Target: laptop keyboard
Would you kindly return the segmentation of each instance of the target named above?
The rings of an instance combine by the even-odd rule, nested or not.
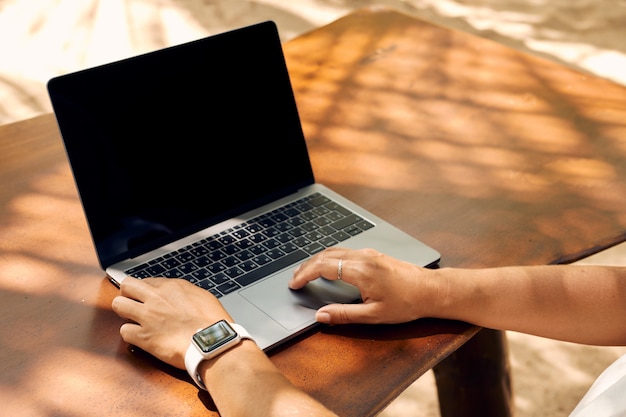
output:
[[[138,278],[157,277],[183,278],[211,292],[217,297],[230,293],[319,252],[326,248],[337,244],[372,227],[373,224],[318,192],[262,215],[215,235],[125,271],[127,275]]]

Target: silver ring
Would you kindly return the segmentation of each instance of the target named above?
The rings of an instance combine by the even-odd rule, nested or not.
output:
[[[338,280],[342,280],[342,268],[343,260],[341,259],[339,259],[338,266],[337,274],[338,276],[337,278]]]

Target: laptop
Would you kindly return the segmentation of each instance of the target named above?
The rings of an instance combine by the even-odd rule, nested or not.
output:
[[[187,279],[216,295],[236,322],[244,326],[266,352],[315,325],[315,310],[328,302],[359,302],[358,290],[345,282],[317,280],[298,292],[287,288],[295,266],[326,247],[371,248],[425,267],[438,262],[438,252],[315,181],[276,25],[270,21],[50,79],[48,90],[101,267],[116,286],[128,276],[143,277],[162,276]]]

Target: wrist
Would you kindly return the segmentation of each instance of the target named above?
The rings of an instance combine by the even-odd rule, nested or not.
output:
[[[435,278],[437,282],[436,293],[434,293],[432,307],[432,317],[447,319],[458,320],[480,325],[480,317],[483,311],[488,308],[488,295],[489,291],[484,285],[485,279],[485,275],[482,270],[474,270],[451,268],[443,268],[435,271]]]
[[[254,342],[251,337],[243,327],[237,324],[230,323],[225,320],[220,320],[212,325],[197,331],[192,337],[184,358],[185,367],[192,378],[200,389],[207,390],[206,385],[200,371],[201,365],[206,362],[214,359],[241,345],[243,341],[248,340],[254,344]]]
[[[198,367],[198,371],[203,380],[209,387],[212,381],[219,381],[219,374],[225,372],[235,372],[240,367],[249,368],[251,360],[259,355],[265,357],[267,356],[261,351],[253,340],[244,339],[237,345],[220,355],[213,358],[202,361]]]
[[[420,303],[422,308],[426,309],[423,313],[422,317],[451,318],[454,314],[455,302],[453,299],[452,289],[454,278],[454,273],[452,269],[448,268],[443,268],[429,271],[427,283],[427,288],[424,292],[427,296],[428,303]]]

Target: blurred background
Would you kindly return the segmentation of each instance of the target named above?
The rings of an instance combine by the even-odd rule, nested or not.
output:
[[[270,19],[276,21],[284,41],[327,23],[355,9],[374,4],[388,6],[438,24],[478,34],[517,48],[545,56],[582,70],[626,84],[626,0],[325,0],[8,0],[0,1],[0,125],[51,110],[44,88],[46,81],[53,76],[183,42],[263,20]]]
[[[284,41],[328,23],[356,9],[372,5],[384,5],[433,23],[487,37],[520,50],[542,56],[579,70],[626,85],[626,0],[285,0],[0,0],[0,124],[10,123],[51,111],[45,87],[46,82],[54,76],[169,46],[265,20],[275,20]],[[582,346],[513,333],[508,333],[514,382],[516,415],[520,417],[543,416],[558,417],[567,416],[600,372],[620,355],[626,352],[626,348],[614,348]],[[439,416],[433,374],[429,372],[421,378],[383,412],[382,416]],[[626,265],[626,246],[620,245],[580,262]]]

